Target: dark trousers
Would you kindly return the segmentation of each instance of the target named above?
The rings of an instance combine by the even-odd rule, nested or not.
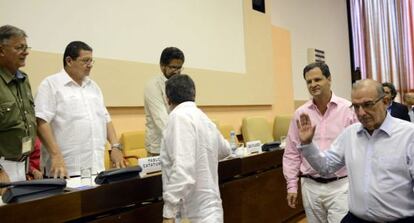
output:
[[[341,221],[341,223],[375,223],[373,222],[364,220],[356,216],[350,212],[349,211]],[[405,218],[390,222],[391,223],[413,223],[414,221],[414,216],[410,217]]]

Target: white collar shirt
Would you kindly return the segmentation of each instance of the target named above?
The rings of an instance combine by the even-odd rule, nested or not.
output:
[[[393,221],[414,215],[414,124],[393,117],[388,113],[385,119],[381,126],[370,135],[363,126],[359,123],[350,126],[339,136],[331,146],[329,150],[323,153],[318,150],[314,144],[304,145],[300,147],[303,154],[314,168],[325,174],[332,172],[345,165],[347,167],[349,179],[349,204],[350,212],[359,217],[368,221],[381,222]]]
[[[165,83],[168,79],[163,75],[159,75],[149,81],[146,85],[144,92],[144,106],[146,121],[145,148],[146,146],[147,151],[156,154],[160,154],[160,146],[162,137],[162,133],[165,127],[168,118],[168,114],[169,108],[166,96],[165,89]]]
[[[104,152],[107,134],[107,123],[111,121],[109,114],[104,104],[102,92],[96,83],[87,77],[85,78],[80,87],[63,69],[58,73],[50,76],[41,82],[35,100],[35,109],[36,117],[44,120],[50,124],[57,143],[62,153],[69,176],[80,175],[80,168],[92,168],[92,173],[96,173],[104,170]],[[48,154],[44,152],[42,159],[42,164],[46,169],[47,174],[50,170],[50,160]]]
[[[163,196],[164,203],[163,216],[170,218],[176,217],[177,213],[181,213],[181,216],[190,219],[191,222],[223,222],[223,216],[222,206],[218,184],[218,161],[230,155],[230,148],[229,144],[223,137],[212,122],[201,110],[197,108],[194,102],[184,102],[175,107],[169,116],[162,143],[160,156],[162,168]]]

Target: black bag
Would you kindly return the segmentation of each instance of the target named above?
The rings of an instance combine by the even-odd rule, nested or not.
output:
[[[39,179],[41,180],[24,181],[20,181],[8,183],[1,183],[0,187],[8,187],[2,197],[3,203],[8,203],[21,202],[41,198],[62,193],[66,187],[66,179]]]
[[[100,172],[95,179],[95,183],[99,185],[112,183],[126,180],[134,178],[140,178],[139,174],[142,170],[143,169],[139,166],[132,166],[134,167],[130,167],[118,169],[114,169]]]
[[[271,151],[275,150],[280,149],[279,147],[281,143],[280,141],[275,141],[267,143],[266,143],[262,145],[262,151]]]

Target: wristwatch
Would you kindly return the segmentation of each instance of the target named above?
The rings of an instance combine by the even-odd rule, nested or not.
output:
[[[120,150],[124,149],[123,148],[122,144],[118,143],[113,143],[115,144],[111,144],[111,148],[115,148]]]

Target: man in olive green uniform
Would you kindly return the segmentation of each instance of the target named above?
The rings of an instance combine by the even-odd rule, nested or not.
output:
[[[33,99],[29,82],[28,76],[18,69],[25,66],[25,61],[28,54],[28,49],[25,32],[18,28],[10,25],[0,26],[0,166],[0,182],[7,181],[9,177],[11,181],[25,180],[25,165],[27,158],[33,147],[36,134],[36,126]]]

